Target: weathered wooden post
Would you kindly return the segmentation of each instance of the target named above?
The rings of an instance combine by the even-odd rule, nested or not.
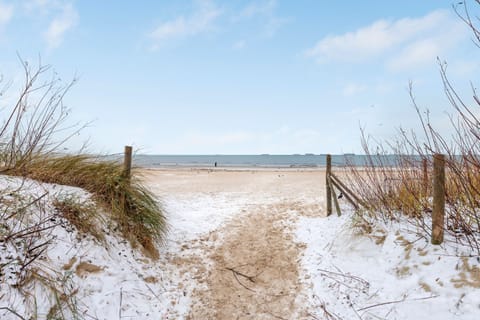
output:
[[[425,158],[423,159],[422,160],[422,165],[423,179],[422,183],[423,181],[423,196],[426,197],[428,196],[428,162],[426,158]]]
[[[442,154],[435,154],[433,160],[433,200],[432,223],[432,234],[431,243],[435,245],[439,245],[443,242],[444,234],[444,226],[445,204],[445,156]]]
[[[130,146],[125,146],[124,159],[124,169],[123,173],[126,178],[129,179],[130,179],[131,175],[132,159],[132,147]]]
[[[330,181],[331,169],[331,155],[327,153],[326,158],[326,191],[327,211],[327,216],[331,215],[332,213],[332,193]]]

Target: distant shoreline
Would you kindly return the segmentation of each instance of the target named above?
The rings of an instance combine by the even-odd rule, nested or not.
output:
[[[226,169],[232,168],[259,169],[317,169],[326,167],[326,156],[322,155],[216,155],[139,155],[134,155],[133,162],[134,166],[149,168],[214,168],[216,167]],[[395,166],[398,162],[398,156],[372,156],[372,157],[361,155],[332,155],[331,158],[333,167],[356,166],[368,166],[372,161],[379,166]]]
[[[141,171],[190,171],[221,172],[249,172],[253,171],[282,172],[320,172],[325,171],[326,167],[322,166],[314,167],[269,167],[253,166],[249,167],[243,166],[229,166],[223,167],[205,166],[169,165],[167,166],[136,166],[135,168]]]

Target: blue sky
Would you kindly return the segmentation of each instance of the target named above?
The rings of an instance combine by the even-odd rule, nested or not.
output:
[[[412,80],[419,105],[431,109],[432,121],[444,132],[449,132],[447,115],[453,111],[443,95],[436,57],[448,61],[450,78],[469,97],[470,80],[475,81],[479,70],[478,49],[472,44],[471,35],[451,9],[452,1],[434,0],[377,1],[263,0],[236,1],[202,0],[167,1],[120,1],[0,0],[0,71],[8,80],[19,81],[20,66],[16,51],[25,59],[35,61],[39,55],[66,80],[78,74],[79,80],[66,97],[73,121],[94,122],[68,145],[75,149],[80,140],[90,138],[90,149],[96,152],[121,152],[124,145],[130,144],[144,153],[161,154],[251,154],[328,153],[361,152],[360,125],[378,139],[395,137],[398,127],[417,128],[418,124],[407,89]]]

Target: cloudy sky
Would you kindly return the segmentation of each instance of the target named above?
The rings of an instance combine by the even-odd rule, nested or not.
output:
[[[41,56],[44,63],[51,64],[65,81],[77,75],[79,80],[66,97],[73,121],[93,121],[79,139],[90,139],[90,149],[101,152],[120,152],[127,143],[145,153],[160,154],[248,154],[331,153],[360,152],[360,126],[378,139],[395,137],[398,127],[419,128],[408,93],[409,81],[413,84],[419,106],[430,109],[433,122],[447,133],[448,114],[453,111],[443,95],[437,57],[448,62],[449,75],[459,90],[469,96],[470,80],[475,83],[479,70],[479,49],[472,44],[471,35],[452,9],[452,1],[436,0],[371,1],[275,0],[221,0],[145,1],[88,0],[76,1],[46,0],[0,1],[0,68],[4,81],[22,82],[17,52],[26,60],[34,62]],[[17,93],[13,84],[3,101]],[[69,148],[74,148],[78,141],[73,140]]]

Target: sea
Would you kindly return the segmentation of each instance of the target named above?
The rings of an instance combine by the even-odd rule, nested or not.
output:
[[[311,154],[273,155],[269,154],[253,155],[152,155],[138,154],[133,157],[133,165],[139,167],[158,168],[167,167],[197,167],[206,168],[218,166],[226,168],[230,167],[247,168],[251,167],[266,168],[305,168],[326,167],[326,154]],[[332,166],[344,166],[348,165],[359,166],[373,165],[384,166],[395,166],[398,162],[398,156],[394,155],[370,156],[350,154],[344,154],[340,155],[332,155]]]

